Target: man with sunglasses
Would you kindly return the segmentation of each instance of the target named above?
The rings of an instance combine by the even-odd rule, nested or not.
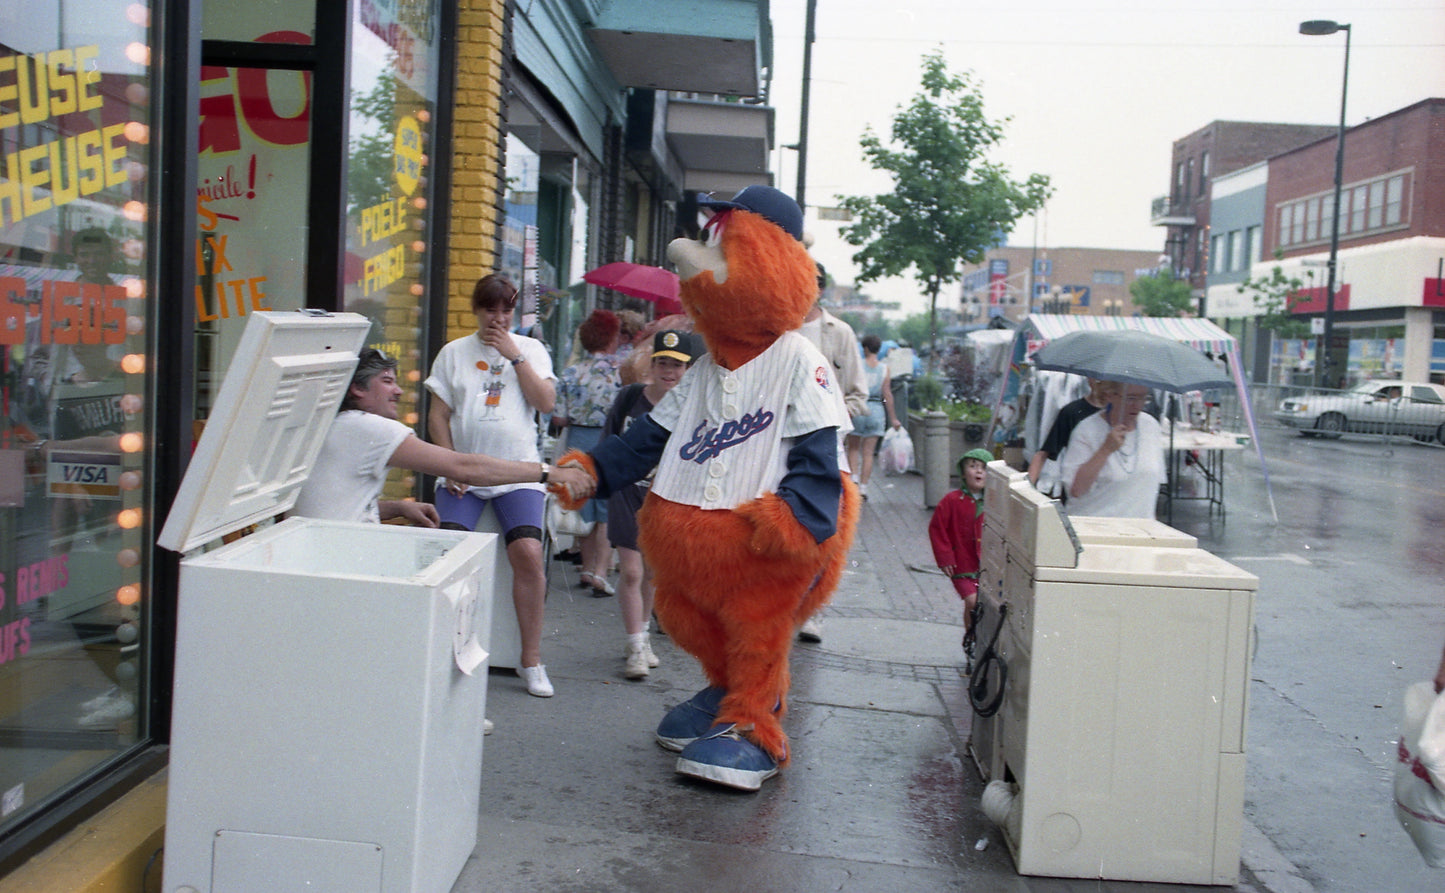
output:
[[[383,500],[379,498],[390,468],[398,468],[485,485],[553,480],[583,494],[591,490],[588,475],[568,469],[554,469],[540,462],[507,460],[485,455],[459,453],[420,440],[411,429],[398,420],[398,401],[403,392],[396,379],[397,361],[380,351],[369,347],[361,352],[356,370],[311,473],[298,496],[292,515],[333,520],[372,522],[403,518],[423,528],[440,526],[435,506],[408,500]]]

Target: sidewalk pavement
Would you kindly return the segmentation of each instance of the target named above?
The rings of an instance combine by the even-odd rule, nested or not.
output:
[[[615,598],[592,599],[578,584],[574,565],[552,561],[543,655],[557,696],[533,699],[510,670],[491,674],[487,709],[497,731],[485,739],[479,843],[453,891],[624,891],[667,893],[697,888],[719,891],[1039,891],[1189,891],[1221,888],[1019,876],[998,828],[980,810],[983,783],[966,749],[971,718],[962,666],[962,605],[932,562],[920,476],[875,477],[843,581],[823,615],[823,643],[794,645],[788,729],[792,764],[752,795],[682,779],[673,770],[676,757],[654,743],[653,730],[665,711],[706,685],[694,659],[654,632],[652,644],[662,663],[643,682],[623,678],[624,634]],[[1263,835],[1247,823],[1239,891],[1290,893],[1309,889]]]

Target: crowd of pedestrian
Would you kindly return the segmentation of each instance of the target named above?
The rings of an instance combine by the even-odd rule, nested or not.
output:
[[[492,274],[479,279],[470,298],[477,331],[443,346],[424,381],[429,394],[428,444],[397,419],[396,362],[375,349],[364,350],[341,413],[294,513],[299,515],[378,521],[396,519],[419,525],[472,530],[488,507],[496,514],[513,581],[512,597],[522,646],[517,670],[529,694],[546,698],[555,692],[541,655],[549,556],[544,554],[546,485],[560,483],[575,497],[591,493],[585,474],[546,465],[539,447],[539,422],[569,448],[587,451],[650,411],[706,349],[685,315],[648,320],[638,311],[595,309],[576,329],[570,361],[558,376],[545,343],[514,330],[518,290],[504,275]],[[1036,484],[1046,464],[1061,482],[1061,495],[1076,513],[1150,516],[1164,468],[1159,423],[1144,412],[1145,388],[1091,379],[1089,395],[1062,407],[1028,468]],[[579,565],[578,583],[597,597],[617,596],[624,635],[623,676],[643,680],[659,662],[651,644],[651,569],[637,543],[637,519],[649,482],[645,480],[607,497],[588,500],[580,512],[590,531],[553,558],[570,557]],[[860,340],[848,324],[816,303],[800,330],[833,365],[853,429],[839,432],[838,455],[866,498],[880,435],[902,424],[879,337],[869,333]],[[937,564],[962,601],[965,631],[972,625],[983,520],[984,467],[993,454],[976,448],[959,461],[960,488],[941,500],[927,528]],[[390,468],[403,468],[437,476],[433,503],[378,498]],[[799,629],[800,641],[821,642],[823,631],[814,619]]]

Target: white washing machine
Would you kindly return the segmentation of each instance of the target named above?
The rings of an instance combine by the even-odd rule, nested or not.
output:
[[[491,601],[479,570],[497,559],[495,535],[292,518],[210,551],[200,548],[230,532],[287,511],[314,461],[349,380],[370,321],[353,313],[329,316],[253,313],[158,543],[185,555],[180,570],[163,887],[169,893],[448,893],[476,844],[486,686],[486,643]]]
[[[1068,515],[1070,522],[1082,545],[1120,545],[1159,546],[1173,548],[1197,548],[1197,539],[1193,536],[1173,528],[1155,519],[1103,517]]]
[[[1002,769],[1002,753],[996,732],[999,687],[1005,680],[1009,642],[996,632],[999,626],[1000,608],[1004,601],[1004,578],[1007,561],[1007,527],[1012,505],[1011,492],[1016,487],[1031,487],[1024,472],[1015,470],[1001,459],[987,464],[984,500],[984,527],[981,535],[978,601],[980,613],[975,635],[975,652],[969,691],[973,709],[968,750],[985,782],[1000,776]]]
[[[1201,549],[1078,543],[1059,505],[1036,491],[1014,490],[1004,594],[1010,608],[1002,637],[1008,641],[1008,678],[996,733],[1002,754],[1002,776],[1018,784],[1018,793],[1004,832],[1022,874],[1138,881],[1230,885],[1238,881],[1245,761],[1244,751],[1253,603],[1258,579]]]

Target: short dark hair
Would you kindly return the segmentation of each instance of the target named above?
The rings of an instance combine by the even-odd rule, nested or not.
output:
[[[872,333],[868,333],[863,336],[860,342],[865,351],[872,354],[877,354],[881,348],[881,341],[878,335]]]
[[[518,288],[502,273],[493,273],[481,278],[475,285],[471,298],[471,305],[474,313],[481,310],[514,309],[518,299]]]
[[[385,371],[395,371],[398,366],[397,360],[379,349],[373,348],[365,348],[359,353],[358,362],[340,408],[344,410],[357,408],[350,388],[366,389],[375,377]]]

